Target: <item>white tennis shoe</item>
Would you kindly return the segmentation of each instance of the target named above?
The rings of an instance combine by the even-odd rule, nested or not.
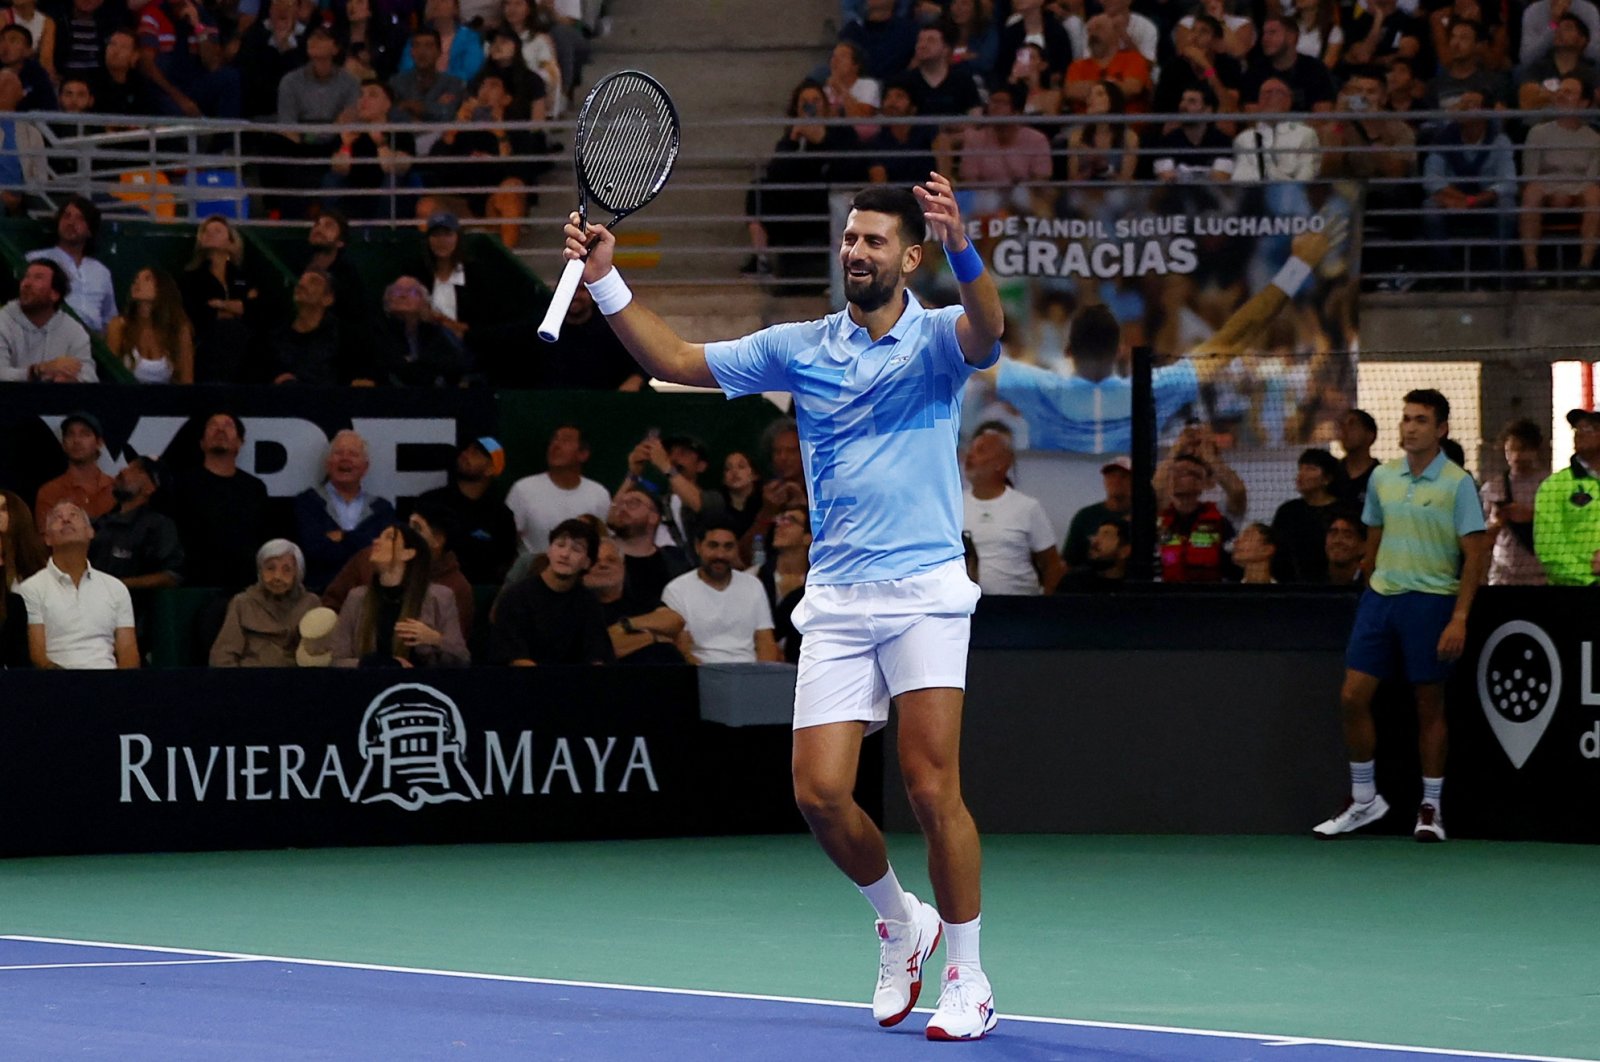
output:
[[[906,901],[912,912],[912,920],[905,922],[877,920],[876,928],[880,943],[880,969],[873,1000],[873,1016],[881,1026],[890,1027],[902,1022],[917,1003],[922,983],[924,965],[942,939],[942,921],[936,909],[907,892]]]
[[[938,1006],[926,1029],[926,1039],[940,1041],[978,1040],[997,1027],[998,1017],[994,1007],[994,995],[989,981],[981,971],[950,965],[946,969]]]
[[[1431,843],[1446,841],[1446,835],[1438,809],[1431,803],[1424,802],[1420,805],[1413,834],[1415,841]]]
[[[1381,795],[1375,795],[1373,801],[1360,803],[1350,800],[1338,814],[1314,827],[1314,834],[1324,838],[1330,838],[1356,830],[1380,819],[1387,813],[1390,807]]]

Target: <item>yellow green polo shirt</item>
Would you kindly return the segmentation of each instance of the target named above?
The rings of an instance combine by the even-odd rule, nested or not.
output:
[[[1541,484],[1535,495],[1534,545],[1536,553],[1545,570],[1550,586],[1592,586],[1597,581],[1593,571],[1593,558],[1600,549],[1600,481],[1586,468],[1575,461],[1573,465],[1556,471]]]
[[[1367,526],[1384,529],[1370,586],[1379,594],[1392,595],[1408,592],[1454,595],[1458,592],[1462,555],[1460,538],[1486,529],[1477,489],[1469,474],[1440,452],[1419,475],[1414,475],[1405,456],[1385,463],[1372,472],[1362,517]]]

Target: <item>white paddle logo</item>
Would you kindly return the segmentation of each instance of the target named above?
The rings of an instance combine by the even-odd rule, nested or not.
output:
[[[1492,729],[1514,767],[1520,770],[1537,746],[1549,724],[1558,703],[1561,687],[1561,668],[1555,646],[1543,629],[1531,622],[1516,620],[1503,623],[1487,640],[1478,658],[1477,683],[1481,706]]]

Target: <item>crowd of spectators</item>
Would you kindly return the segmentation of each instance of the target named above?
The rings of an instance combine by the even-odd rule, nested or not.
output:
[[[804,277],[804,259],[779,249],[825,242],[821,183],[916,177],[936,165],[964,182],[971,213],[1042,205],[1037,185],[1046,180],[1088,182],[1151,178],[1174,182],[1302,182],[1320,178],[1415,179],[1372,186],[1370,230],[1418,245],[1388,254],[1384,273],[1458,273],[1466,240],[1477,266],[1501,265],[1519,246],[1530,286],[1552,285],[1550,230],[1574,234],[1580,287],[1600,285],[1591,267],[1600,244],[1600,133],[1581,114],[1537,119],[1409,118],[1411,111],[1590,110],[1597,106],[1600,9],[1587,0],[1206,0],[847,0],[834,53],[797,86],[787,115],[793,120],[751,196],[752,273]],[[963,120],[977,115],[1033,117],[1030,125],[985,126]],[[913,131],[881,119],[939,118]],[[823,117],[855,119],[855,126],[807,125]],[[1062,125],[1066,115],[1105,119]],[[1151,111],[1159,120],[1126,120]]]

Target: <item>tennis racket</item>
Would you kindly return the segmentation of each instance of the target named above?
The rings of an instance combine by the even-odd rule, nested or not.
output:
[[[680,120],[673,102],[658,81],[643,72],[628,70],[609,75],[596,84],[587,96],[577,117],[573,163],[579,192],[580,227],[586,226],[588,205],[592,202],[612,213],[611,227],[650,202],[664,186],[676,159],[680,143]],[[566,264],[538,333],[547,343],[556,340],[583,271],[584,261],[576,258]]]

